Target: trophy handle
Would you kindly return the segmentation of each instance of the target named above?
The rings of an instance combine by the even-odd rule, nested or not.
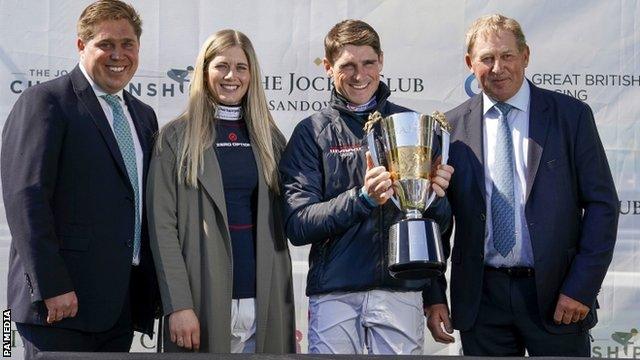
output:
[[[381,165],[379,160],[377,148],[375,141],[374,131],[369,131],[367,135],[367,141],[370,154],[373,162],[376,167]],[[399,210],[403,211],[397,198],[395,193],[390,199]],[[447,148],[448,150],[448,143]]]
[[[370,154],[374,164],[374,166],[380,166],[378,155],[377,148],[375,144],[375,138],[374,133],[375,132],[371,131],[367,133],[367,141]]]
[[[442,160],[441,164],[447,164],[448,160],[449,152],[450,138],[450,134],[448,130],[438,124],[437,126],[441,129],[441,144],[442,150],[441,154]],[[435,199],[437,193],[433,192],[430,195],[425,208],[428,208],[432,203]]]

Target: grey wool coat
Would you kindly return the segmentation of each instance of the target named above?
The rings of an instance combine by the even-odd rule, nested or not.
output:
[[[232,252],[221,173],[214,148],[206,149],[204,156],[204,169],[198,174],[198,189],[177,183],[176,162],[185,127],[183,122],[173,122],[167,126],[161,138],[161,151],[155,151],[150,164],[147,189],[148,217],[151,245],[157,272],[164,312],[166,316],[177,310],[193,308],[200,322],[201,352],[230,353],[232,282]],[[295,353],[295,317],[290,254],[281,222],[280,201],[269,189],[259,170],[257,229],[256,239],[256,353]],[[180,351],[171,341],[167,326],[165,326],[165,351]],[[257,168],[261,170],[259,154],[253,146]]]

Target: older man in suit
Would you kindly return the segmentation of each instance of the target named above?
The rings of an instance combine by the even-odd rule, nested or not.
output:
[[[451,253],[451,311],[453,328],[460,329],[464,355],[499,356],[522,356],[525,352],[537,356],[590,356],[589,330],[596,322],[596,297],[612,257],[615,241],[618,216],[618,200],[607,161],[590,108],[586,104],[565,95],[537,88],[523,77],[530,52],[519,24],[515,20],[499,15],[489,15],[476,20],[467,33],[466,63],[479,82],[482,92],[446,114],[453,127],[449,160],[456,171],[450,184],[448,195],[456,225],[455,239]],[[433,287],[426,301],[429,328],[437,342],[453,342],[445,294],[446,282],[440,278],[440,287]]]
[[[31,358],[39,351],[129,351],[134,329],[152,334],[154,314],[157,308],[157,289],[142,203],[143,187],[157,121],[153,110],[123,89],[137,70],[141,22],[139,16],[131,6],[118,0],[101,0],[88,6],[79,18],[77,46],[81,62],[69,74],[26,90],[13,107],[3,130],[1,164],[4,203],[12,237],[9,268],[8,303],[25,347],[25,357]]]

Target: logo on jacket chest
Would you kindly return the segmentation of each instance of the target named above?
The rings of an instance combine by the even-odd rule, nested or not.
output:
[[[348,156],[352,155],[357,154],[361,151],[363,145],[359,144],[336,144],[338,145],[333,145],[329,147],[329,153],[332,154],[338,154],[342,156]]]

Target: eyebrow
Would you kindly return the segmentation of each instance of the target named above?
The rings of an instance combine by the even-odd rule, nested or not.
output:
[[[96,43],[113,42],[111,43],[119,42],[123,42],[128,43],[133,42],[137,42],[137,39],[133,38],[128,38],[118,39],[110,37],[106,38],[104,38],[96,40]]]
[[[222,60],[217,62],[211,61],[210,64],[215,65],[221,65],[219,64],[229,65],[230,63],[226,60]],[[243,62],[239,62],[235,64],[238,65],[243,65],[248,67],[250,65],[247,63]]]
[[[339,66],[341,68],[347,67],[350,66],[356,66],[357,62],[355,61],[349,61]],[[361,62],[364,64],[370,64],[375,63],[379,61],[380,60],[372,58],[370,59],[366,59]]]
[[[356,64],[355,62],[351,61],[348,62],[340,65],[339,68],[342,68],[340,69],[351,66],[355,66]]]
[[[493,51],[489,51],[485,52],[479,52],[475,55],[480,58],[487,57],[492,57],[495,55]],[[515,51],[512,49],[503,49],[505,50],[499,49],[497,53],[497,55],[500,55],[517,53],[517,51]]]

